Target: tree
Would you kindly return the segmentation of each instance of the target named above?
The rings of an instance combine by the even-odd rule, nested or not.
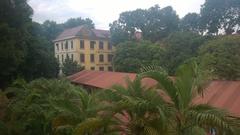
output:
[[[24,62],[24,56],[25,52],[24,51],[26,47],[27,36],[28,34],[26,29],[26,25],[31,22],[32,9],[30,8],[25,0],[20,1],[16,0],[1,0],[0,3],[0,40],[1,40],[0,45],[0,54],[1,52],[0,61],[0,88],[3,88],[7,86],[15,79],[18,74],[19,65],[23,62]]]
[[[118,85],[113,86],[111,89],[104,90],[101,94],[100,99],[109,103],[108,106],[111,110],[115,117],[114,116],[115,121],[118,121],[116,126],[120,132],[120,133],[132,135],[149,135],[156,134],[156,135],[160,134],[167,135],[168,133],[168,124],[167,126],[168,117],[170,117],[170,109],[168,105],[164,103],[164,100],[160,96],[157,90],[153,88],[148,88],[144,86],[141,82],[141,78],[137,78],[132,81],[128,78],[126,80],[127,85],[126,87]]]
[[[159,45],[151,43],[152,42],[146,41],[136,42],[132,41],[128,41],[120,44],[117,47],[113,60],[113,64],[116,71],[127,72],[139,72],[141,67],[152,65],[160,66],[161,64],[162,57],[163,51]]]
[[[0,60],[1,61],[0,68],[0,88],[5,88],[14,80],[19,76],[23,77],[27,80],[29,80],[41,77],[45,77],[49,78],[56,77],[58,70],[58,64],[54,56],[51,52],[53,48],[51,44],[44,35],[44,31],[38,23],[32,22],[31,17],[33,12],[31,8],[28,4],[26,0],[2,0],[0,3],[0,25],[1,29],[0,34],[0,41],[1,39],[0,48],[1,53]]]
[[[77,63],[77,62],[72,60],[72,59],[69,58],[69,56],[67,56],[63,64],[62,70],[65,75],[68,76],[78,72],[82,70],[84,69]]]
[[[53,40],[60,34],[61,31],[62,33],[63,29],[62,25],[58,24],[54,21],[47,20],[41,25],[43,33],[43,34],[47,39],[47,40],[51,42]]]
[[[201,33],[200,28],[200,15],[196,13],[189,13],[183,17],[180,21],[180,28],[183,32],[184,31],[200,34]]]
[[[119,19],[111,24],[110,25],[110,30],[112,35],[111,39],[114,45],[115,44],[116,45],[121,42],[129,40],[134,40],[134,35],[136,31],[141,31],[143,35],[143,39],[153,41],[151,42],[156,42],[169,35],[170,33],[178,30],[178,16],[177,16],[175,11],[170,7],[171,6],[160,9],[159,5],[154,5],[156,6],[151,7],[147,10],[139,9],[133,11],[129,11],[121,13]]]
[[[222,34],[221,30],[222,31],[224,31],[226,35],[227,34],[232,34],[236,32],[239,32],[240,28],[240,1],[238,0],[206,0],[204,4],[202,5],[201,10],[201,25],[203,29],[204,30],[209,34],[215,35]]]
[[[38,135],[55,134],[62,134],[66,135],[67,133],[72,134],[76,126],[80,123],[86,119],[92,117],[96,115],[97,111],[96,112],[97,103],[94,97],[90,95],[84,90],[77,86],[72,85],[71,83],[66,80],[52,80],[40,79],[27,83],[20,79],[15,82],[13,86],[7,89],[5,92],[8,95],[15,95],[9,99],[12,104],[8,104],[8,108],[6,112],[6,116],[3,121],[5,126],[4,130],[8,131],[9,135],[15,134],[16,135],[20,135],[24,134],[29,135],[40,134]]]
[[[63,22],[63,26],[66,30],[66,28],[72,28],[77,26],[84,25],[88,27],[89,28],[94,28],[94,24],[92,20],[88,18],[84,19],[83,20],[80,16],[79,18],[72,18],[68,19],[64,24]]]
[[[240,38],[237,34],[236,36],[223,36],[217,37],[212,40],[211,40],[201,47],[199,54],[201,59],[205,63],[208,68],[213,70],[213,74],[219,79],[236,80],[240,78],[240,57],[239,53],[240,49]]]
[[[111,39],[110,39],[112,44],[116,46],[120,43],[126,41],[130,40],[130,33],[128,33],[125,29],[124,31],[124,26],[122,26],[117,22],[119,21],[114,21],[113,23],[109,25],[110,27]]]
[[[156,87],[162,91],[164,96],[159,96],[159,98],[164,98],[163,100],[166,104],[170,105],[170,117],[167,117],[167,122],[166,122],[169,126],[171,133],[174,133],[178,135],[205,134],[209,129],[214,127],[219,134],[234,134],[232,129],[234,126],[238,126],[239,122],[237,119],[233,119],[229,114],[222,110],[211,106],[207,104],[194,104],[193,100],[197,95],[202,93],[204,89],[208,82],[206,78],[207,72],[203,72],[195,61],[189,61],[178,68],[174,81],[170,79],[167,75],[157,71],[152,70],[144,72],[140,74],[140,78],[151,78],[157,81]],[[232,125],[233,122],[236,125]]]
[[[203,37],[197,34],[189,32],[175,32],[177,33],[173,33],[163,40],[162,45],[163,43],[164,53],[162,59],[162,66],[166,69],[167,69],[169,74],[172,75],[174,75],[177,68],[187,60],[192,58],[198,56],[198,51],[200,46],[208,39],[207,37]]]

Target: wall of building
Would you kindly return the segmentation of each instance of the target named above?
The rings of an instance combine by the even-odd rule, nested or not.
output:
[[[99,40],[93,40],[77,38],[72,38],[67,40],[58,41],[54,43],[55,49],[55,57],[60,60],[59,61],[60,65],[62,65],[62,63],[68,55],[71,59],[73,55],[73,60],[76,61],[83,66],[88,70],[100,70],[102,67],[104,71],[111,71],[112,66],[112,62],[108,60],[109,55],[113,55],[115,48],[109,49],[109,41],[105,39]],[[94,45],[94,49],[91,49],[90,47],[90,43],[91,41],[95,41],[97,43]],[[101,53],[104,57],[104,61],[100,63],[99,56]],[[80,41],[83,40],[84,42],[84,48],[80,48]],[[100,41],[104,42],[103,43],[103,49],[100,49],[99,46]],[[94,56],[94,62],[91,62],[90,57],[91,54],[95,55]],[[81,54],[85,55],[84,56],[84,62],[81,61]],[[65,48],[65,45],[67,41],[68,43],[68,49]],[[73,44],[73,45],[70,44],[74,43]],[[63,45],[63,49],[62,47]]]

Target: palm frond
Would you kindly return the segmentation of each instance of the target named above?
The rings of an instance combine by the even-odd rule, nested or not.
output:
[[[160,86],[161,84],[161,90],[162,90],[169,96],[176,106],[177,108],[179,107],[178,103],[179,105],[178,93],[179,95],[178,90],[175,86],[172,80],[168,78],[169,77],[165,75],[160,72],[154,71],[150,71],[146,72],[139,74],[139,77],[142,78],[149,78],[153,79],[157,81]]]
[[[191,107],[186,115],[188,120],[192,122],[192,124],[195,124],[201,126],[205,126],[217,128],[218,131],[222,131],[230,133],[232,133],[234,125],[235,126],[239,126],[239,120],[230,117],[230,116],[226,111],[213,107],[210,106],[205,104],[200,104],[202,105],[196,105]]]

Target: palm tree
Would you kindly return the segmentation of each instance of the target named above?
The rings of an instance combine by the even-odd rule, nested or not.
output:
[[[144,87],[141,82],[140,78],[136,78],[136,79],[132,81],[129,79],[127,79],[127,87],[122,86],[118,85],[113,86],[111,89],[104,90],[100,97],[102,101],[107,101],[109,109],[105,109],[112,113],[114,118],[117,123],[115,126],[119,132],[124,134],[131,135],[155,135],[167,133],[168,128],[166,125],[167,119],[170,115],[171,109],[167,104],[164,104],[164,101],[156,90],[148,87]]]
[[[52,134],[65,134],[63,135],[73,134],[78,128],[80,123],[85,121],[91,118],[97,118],[97,114],[101,107],[97,103],[97,98],[93,95],[88,94],[87,92],[80,87],[72,85],[69,81],[65,80],[55,80],[39,79],[28,83],[23,80],[18,80],[14,83],[13,87],[8,88],[5,94],[12,95],[9,101],[9,105],[6,118],[4,118],[3,122],[0,122],[0,126],[7,128],[8,134],[25,134],[30,135],[37,134],[41,135]]]
[[[139,78],[151,78],[157,81],[157,85],[156,88],[164,93],[165,96],[158,97],[167,99],[164,104],[167,104],[171,106],[171,115],[168,119],[168,122],[166,123],[174,135],[175,134],[180,135],[184,135],[201,134],[206,135],[206,133],[210,128],[214,128],[219,134],[227,133],[232,135],[234,125],[239,127],[239,123],[225,111],[211,106],[207,104],[194,104],[193,99],[198,95],[202,93],[208,81],[206,81],[204,72],[201,71],[199,67],[195,61],[192,61],[187,63],[180,66],[176,74],[176,78],[172,79],[165,74],[164,73],[152,70],[144,72],[139,74]]]

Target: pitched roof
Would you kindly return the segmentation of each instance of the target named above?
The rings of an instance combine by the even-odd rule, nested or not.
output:
[[[110,88],[115,84],[126,86],[126,79],[129,78],[130,80],[134,80],[136,76],[136,74],[134,73],[113,72],[101,71],[96,71],[84,70],[68,77],[69,80],[71,80],[71,82],[82,85],[92,86],[93,87],[105,89]],[[144,85],[153,86],[157,82],[151,79],[146,78],[142,80]]]
[[[203,98],[202,96],[200,96],[196,97],[193,102],[199,104],[209,104],[215,107],[225,109],[229,111],[232,114],[236,116],[240,116],[240,81],[213,81],[207,88],[204,92]]]
[[[80,25],[82,26],[78,26],[73,28],[66,29],[61,33],[60,34],[54,41],[64,40],[67,39],[75,37],[80,37],[81,35],[81,31],[84,29],[86,29],[91,32],[91,34],[88,35],[90,35],[92,36],[88,38],[97,38],[108,39],[110,36],[110,32],[107,30],[91,29],[88,28],[83,25]],[[93,33],[93,35],[91,35],[92,33]]]
[[[210,84],[204,92],[204,97],[200,96],[196,97],[193,101],[194,104],[200,104],[204,103],[212,105],[212,106],[228,110],[229,112],[235,116],[240,116],[240,81],[214,81],[210,83]],[[115,84],[126,86],[126,83],[125,78],[128,78],[132,80],[136,77],[136,74],[134,73],[111,72],[103,71],[89,71],[85,70],[68,77],[68,79],[72,82],[76,84],[88,86],[105,89],[110,87]],[[144,85],[150,87],[155,85],[156,81],[152,79],[146,78],[142,80],[143,84]]]

